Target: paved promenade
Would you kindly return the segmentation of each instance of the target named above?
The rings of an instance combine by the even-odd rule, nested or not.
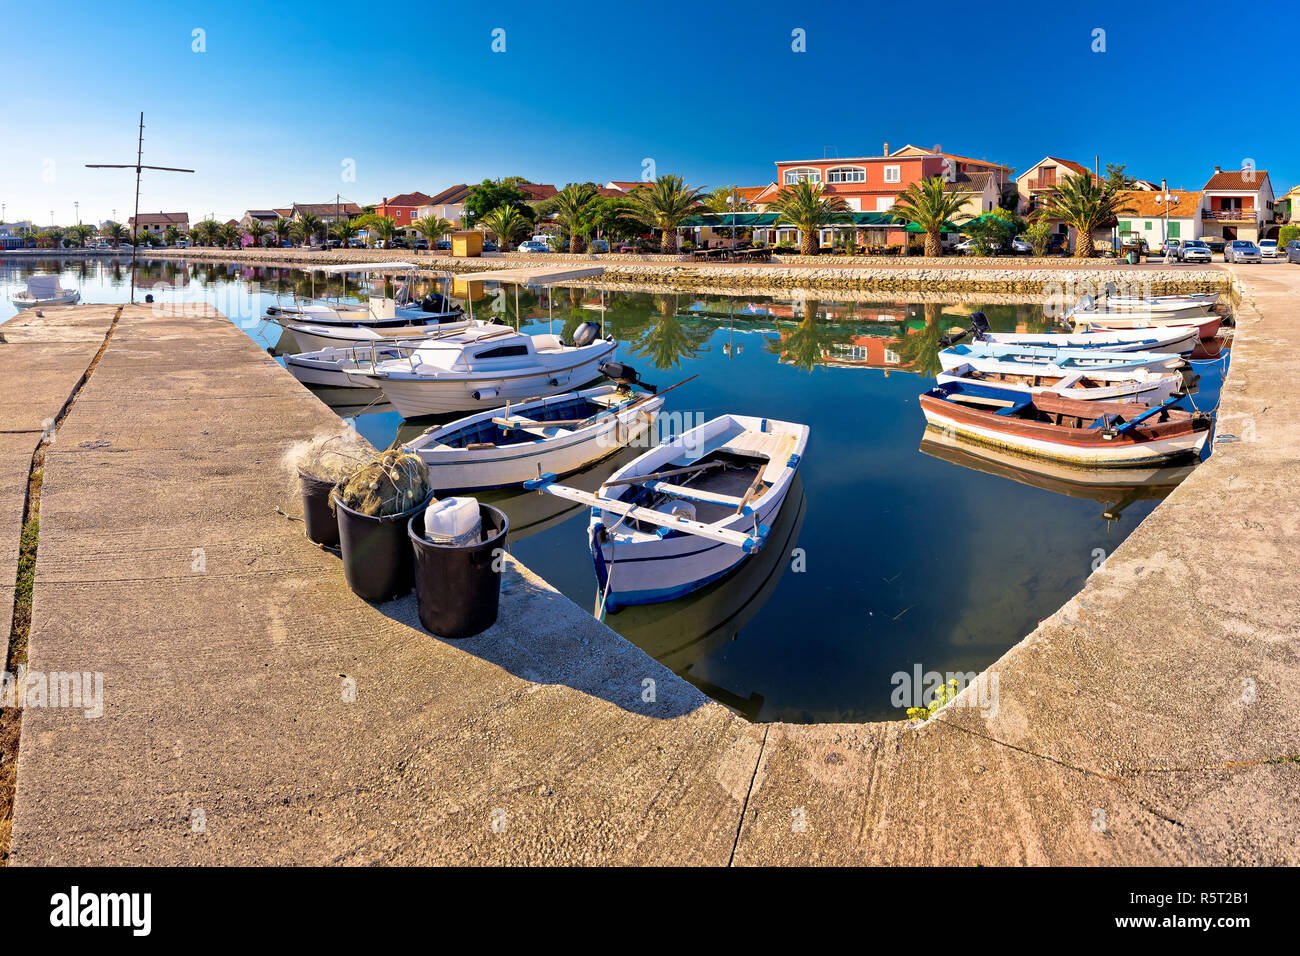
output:
[[[443,642],[417,629],[412,598],[373,608],[347,591],[337,559],[316,549],[275,508],[298,511],[282,480],[268,478],[288,444],[338,420],[232,324],[214,313],[179,316],[128,306],[47,453],[30,656],[32,669],[104,673],[104,715],[88,720],[79,710],[30,707],[24,712],[12,846],[12,863],[1015,863],[1300,863],[1300,588],[1296,587],[1300,532],[1293,487],[1300,448],[1300,373],[1293,353],[1300,269],[1240,267],[1249,286],[1221,411],[1221,438],[1215,454],[1108,557],[1081,594],[997,662],[997,716],[952,706],[919,730],[904,722],[857,725],[753,725],[704,697],[517,564],[508,573],[500,624],[471,641]],[[16,359],[0,344],[0,364],[9,374],[4,420],[21,422],[0,488],[0,583],[12,587],[15,496],[43,420],[55,414],[108,331],[115,309],[91,306],[20,317],[0,330],[28,352]]]

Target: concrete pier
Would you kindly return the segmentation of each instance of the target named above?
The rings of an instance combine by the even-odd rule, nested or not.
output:
[[[1220,414],[1220,442],[1213,456],[1112,553],[1079,595],[997,662],[996,715],[952,706],[926,724],[754,725],[712,702],[519,565],[509,568],[499,625],[471,641],[443,642],[418,629],[413,598],[372,607],[347,591],[337,559],[313,547],[277,509],[300,514],[277,465],[288,445],[338,420],[229,321],[214,313],[175,315],[145,307],[89,306],[22,316],[1,326],[0,367],[8,373],[0,442],[0,583],[11,596],[22,494],[33,446],[111,330],[106,349],[57,431],[46,457],[29,666],[35,671],[103,673],[103,716],[72,708],[28,707],[24,713],[11,853],[13,863],[173,863],[1300,863],[1300,589],[1296,589],[1300,526],[1292,501],[1300,447],[1300,383],[1293,352],[1300,270],[1280,265],[1236,267],[1246,293]]]

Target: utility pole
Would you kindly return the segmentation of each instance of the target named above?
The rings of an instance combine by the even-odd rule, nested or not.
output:
[[[190,173],[195,170],[170,167],[148,166],[142,164],[143,112],[140,113],[137,153],[137,160],[135,164],[86,164],[87,168],[134,168],[136,173],[135,210],[132,237],[131,278],[130,303],[134,302],[138,229],[140,183],[142,170],[146,169]]]
[[[79,201],[74,201],[74,205],[76,222],[79,226],[81,222],[79,211]]]

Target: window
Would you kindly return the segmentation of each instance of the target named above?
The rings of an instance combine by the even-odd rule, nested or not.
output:
[[[893,199],[889,197],[878,197],[876,211],[881,212],[888,211],[893,204]]]
[[[858,212],[862,211],[861,208],[861,198],[846,198],[845,203],[851,211]]]
[[[858,167],[837,167],[829,170],[827,174],[827,182],[832,183],[849,183],[866,182],[866,172],[864,168]]]
[[[502,346],[477,353],[474,357],[476,359],[486,359],[501,358],[527,355],[528,351],[527,347],[523,345],[514,345],[512,346]]]
[[[896,165],[886,165],[884,168],[884,182],[889,183],[897,183],[901,182],[901,167]]]
[[[801,182],[808,181],[815,183],[821,183],[821,171],[809,168],[796,168],[785,171],[784,176],[784,184],[791,185]]]
[[[1180,238],[1180,223],[1176,221],[1171,221],[1169,224],[1169,238]]]
[[[1118,232],[1126,232],[1131,231],[1131,222],[1122,220],[1118,221]]]
[[[1144,230],[1149,231],[1152,229],[1152,221],[1145,221]]]

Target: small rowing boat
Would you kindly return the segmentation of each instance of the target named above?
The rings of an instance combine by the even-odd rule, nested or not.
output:
[[[988,332],[978,335],[974,341],[992,344],[1094,350],[1114,352],[1148,352],[1188,354],[1194,349],[1199,338],[1199,331],[1196,325],[1070,333],[1018,333]]]
[[[1158,403],[1183,391],[1183,375],[1154,372],[1143,369],[1114,371],[1105,370],[1063,371],[1036,369],[1028,375],[1014,367],[999,370],[986,365],[981,369],[967,362],[935,377],[939,385],[952,384],[958,386],[949,393],[952,400],[997,407],[1012,406],[1026,397],[1051,392],[1080,401],[1104,401]]]
[[[1217,315],[1188,319],[1184,317],[1167,318],[1151,313],[1084,313],[1074,315],[1076,329],[1085,329],[1098,332],[1129,331],[1152,332],[1173,327],[1179,328],[1194,324],[1200,339],[1209,339],[1216,335],[1222,324],[1222,318]]]
[[[795,477],[809,437],[808,426],[728,413],[687,431],[639,457],[609,477],[595,495],[556,484],[549,474],[529,482],[525,486],[592,505],[589,539],[604,610],[670,600],[692,592],[728,574],[761,548]]]
[[[544,473],[563,475],[577,471],[651,435],[655,418],[665,401],[662,394],[611,384],[482,412],[428,431],[403,446],[420,457],[428,467],[430,484],[443,496],[451,493],[517,486]]]
[[[1062,371],[1102,369],[1116,370],[1149,369],[1155,371],[1177,371],[1186,365],[1185,360],[1178,354],[1146,352],[1119,352],[995,344],[976,342],[951,346],[938,352],[941,368],[945,371],[950,371],[959,365],[971,362],[980,368],[979,362],[985,360],[1014,364],[1029,372],[1039,366],[1051,366]]]
[[[1209,417],[1170,407],[1170,401],[1152,406],[1105,402],[1083,402],[1049,393],[1027,397],[1015,404],[991,411],[951,399],[952,383],[925,392],[919,400],[928,424],[950,434],[1020,453],[1096,468],[1156,465],[1198,456],[1210,434],[1211,423]]]
[[[349,378],[349,372],[367,370],[380,362],[401,359],[419,345],[419,341],[400,341],[382,345],[355,345],[348,347],[332,347],[285,356],[285,367],[300,382],[306,385],[363,390],[375,390],[373,386],[367,386]]]

